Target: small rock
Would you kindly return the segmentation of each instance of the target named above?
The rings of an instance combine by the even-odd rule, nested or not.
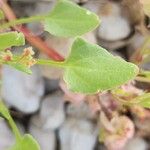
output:
[[[43,100],[41,107],[40,113],[39,115],[43,123],[43,128],[46,129],[56,129],[61,126],[61,125],[64,121],[65,117],[64,106],[64,102],[62,98],[63,95],[58,93],[59,94],[49,95]]]
[[[11,147],[15,142],[15,138],[11,131],[3,119],[0,119],[0,148],[1,150],[5,150]]]
[[[82,6],[89,10],[97,14],[98,14],[100,3],[100,1],[96,0],[89,0]]]
[[[60,141],[61,145],[61,150],[93,150],[96,142],[97,137],[97,133],[98,133],[95,125],[89,121],[84,119],[81,120],[73,118],[67,118],[66,122],[63,125],[60,129],[59,132]]]
[[[45,86],[45,95],[46,95],[58,90],[59,88],[60,90],[59,84],[59,80],[51,80],[47,78],[44,78]]]
[[[39,108],[41,97],[43,95],[44,91],[44,84],[43,79],[40,74],[39,70],[37,67],[33,67],[32,72],[33,70],[33,74],[32,75],[28,75],[12,68],[7,66],[3,66],[2,71],[2,80],[3,84],[2,85],[2,96],[5,101],[10,107],[14,107],[21,111],[25,113],[32,113],[38,110]]]
[[[98,35],[100,45],[104,47],[109,50],[112,50],[117,49],[124,46],[125,45],[130,41],[126,40],[122,40],[128,37],[130,35],[131,31],[130,25],[128,21],[125,17],[122,16],[122,11],[118,4],[110,1],[108,2],[100,5],[100,9],[98,15],[99,15],[101,20],[101,24],[99,28],[98,27],[97,37]],[[106,0],[102,0],[104,1]]]
[[[31,135],[36,139],[39,144],[41,148],[41,150],[55,150],[55,137],[56,139],[54,131],[50,130],[43,130],[42,128],[38,128],[37,126],[31,123],[29,129]]]
[[[147,150],[148,149],[148,145],[145,140],[139,137],[134,137],[136,138],[131,139],[126,145],[124,149],[125,150]]]
[[[76,105],[72,104],[72,103],[68,105],[68,106],[66,111],[67,115],[73,118],[82,119],[93,119],[97,116],[94,115],[94,113],[92,113],[88,104],[83,101],[84,102],[79,103],[81,104]]]
[[[33,116],[33,121],[37,123],[34,124],[36,124],[41,128],[45,130],[51,129],[54,130],[60,127],[64,121],[65,117],[64,107],[64,103],[62,98],[62,94],[58,93],[54,93],[56,94],[46,96],[43,100],[42,102],[40,111],[38,115],[34,117]]]
[[[121,16],[122,12],[121,8],[115,3],[107,2],[105,6],[100,7],[100,11],[101,24],[99,28],[98,29],[98,33],[99,37],[105,40],[111,41],[115,41],[126,38],[130,33],[131,32],[130,25],[127,19]],[[110,9],[112,10],[109,10]]]

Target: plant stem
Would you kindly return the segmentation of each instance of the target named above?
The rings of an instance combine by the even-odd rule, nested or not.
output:
[[[150,83],[150,79],[149,79],[145,77],[142,77],[138,76],[134,79],[137,81],[141,82],[145,82]]]
[[[19,141],[21,139],[21,135],[16,125],[9,112],[8,108],[4,105],[2,101],[0,101],[0,113],[1,113],[3,118],[5,118],[8,122],[10,126],[11,127],[13,132],[15,136],[17,141]]]
[[[15,136],[17,141],[19,141],[21,139],[21,135],[18,129],[11,116],[10,116],[8,120],[9,124],[12,129],[13,132]]]
[[[132,102],[130,101],[123,100],[123,99],[114,94],[111,95],[114,97],[114,101],[115,100],[126,106],[131,106]]]
[[[33,46],[42,51],[43,52],[52,59],[56,61],[63,61],[64,59],[64,57],[59,54],[56,50],[51,47],[48,46],[47,43],[44,42],[40,37],[36,36],[27,28],[23,26],[19,28],[17,28],[17,31],[23,32],[27,41]]]
[[[26,39],[30,44],[43,52],[49,57],[54,60],[59,61],[63,61],[64,59],[64,57],[59,54],[56,50],[51,47],[48,46],[47,43],[46,43],[39,37],[33,34],[27,27],[23,26],[15,26],[12,28],[19,32],[22,32],[25,36]],[[0,7],[3,11],[5,15],[8,20],[8,21],[12,22],[10,21],[16,20],[16,18],[15,14],[10,6],[8,5],[6,1],[0,0]]]
[[[44,65],[48,65],[56,67],[65,67],[64,61],[60,62],[62,61],[60,61],[46,60],[40,59],[35,60],[37,61],[37,64]]]
[[[0,26],[0,30],[7,29],[7,28],[22,24],[27,23],[39,21],[44,20],[44,18],[47,16],[45,15],[41,16],[34,16],[26,18],[24,18],[13,20],[7,23],[5,23],[1,25]]]

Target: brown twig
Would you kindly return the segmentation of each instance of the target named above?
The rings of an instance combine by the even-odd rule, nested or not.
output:
[[[58,61],[62,61],[65,59],[58,53],[52,48],[48,47],[46,43],[39,37],[34,35],[28,28],[22,25],[18,26],[13,27],[14,30],[21,32],[24,34],[26,39],[30,44],[43,52],[52,59]],[[4,0],[0,0],[0,6],[4,13],[8,21],[11,21],[16,19],[16,17],[13,11],[8,4]]]

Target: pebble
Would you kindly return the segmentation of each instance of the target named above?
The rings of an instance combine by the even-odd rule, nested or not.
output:
[[[63,123],[65,119],[64,104],[64,102],[62,98],[62,94],[58,93],[54,93],[53,95],[48,95],[43,99],[41,104],[41,108],[38,114],[32,118],[33,122],[39,126],[41,128],[45,130],[50,130],[48,129],[54,130],[58,129]]]
[[[7,125],[4,120],[0,118],[0,148],[1,150],[5,150],[9,148],[15,143],[15,139],[13,134],[12,133],[12,132]]]
[[[44,93],[44,82],[39,70],[37,66],[32,68],[33,73],[31,74],[33,75],[28,75],[22,72],[18,71],[13,68],[7,66],[3,66],[2,71],[2,96],[7,105],[9,105],[9,107],[14,107],[20,111],[23,112],[27,114],[32,113],[38,110],[40,106],[40,104],[41,98]]]
[[[60,127],[59,133],[61,148],[61,150],[94,150],[95,145],[97,137],[97,133],[96,128],[90,121],[83,119],[82,120],[74,118],[67,118],[67,119],[61,128]]]
[[[139,137],[136,137],[134,138],[129,141],[124,149],[125,150],[147,150],[148,149],[148,145],[145,140]]]
[[[56,147],[55,142],[56,138],[55,136],[55,132],[52,130],[43,130],[43,129],[38,127],[35,125],[31,123],[29,129],[31,135],[36,139],[40,146],[41,150],[55,150],[55,145]]]

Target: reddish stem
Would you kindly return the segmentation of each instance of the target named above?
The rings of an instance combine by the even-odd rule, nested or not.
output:
[[[23,32],[25,36],[27,41],[31,43],[30,44],[42,51],[46,54],[52,59],[58,61],[62,61],[65,59],[53,49],[48,47],[46,43],[41,40],[42,39],[37,36],[34,36],[31,31],[27,28],[23,26],[17,30]]]
[[[21,26],[16,26],[12,28],[20,32],[22,32],[25,36],[26,40],[33,46],[42,51],[48,56],[52,59],[58,61],[62,61],[65,59],[58,53],[52,48],[48,47],[48,45],[39,37],[34,35],[27,27],[20,25]],[[10,21],[15,20],[16,18],[16,17],[13,11],[5,1],[1,0],[0,1],[0,6],[3,11],[5,15],[9,22]]]

